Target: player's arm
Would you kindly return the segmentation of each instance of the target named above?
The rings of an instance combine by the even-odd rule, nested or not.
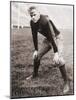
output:
[[[52,26],[50,22],[48,21],[47,20],[47,24],[48,34],[48,38],[52,45],[54,52],[54,56],[53,61],[58,64],[59,64],[59,60],[58,49],[56,44],[52,35],[54,31]]]
[[[48,39],[51,43],[53,47],[54,53],[58,52],[58,49],[54,39],[52,34],[54,34],[54,31],[52,26],[50,22],[48,21],[50,20],[47,20],[47,24],[46,25],[48,33]]]
[[[32,24],[32,22],[31,23],[30,22],[31,28],[33,40],[35,50],[33,55],[33,59],[37,58],[38,54],[38,38],[37,33],[35,28]]]
[[[32,34],[34,46],[36,51],[38,51],[38,39],[36,30],[33,24],[31,23],[33,22],[30,22]]]
[[[37,33],[32,32],[33,41],[34,45],[36,51],[38,51],[38,42]]]

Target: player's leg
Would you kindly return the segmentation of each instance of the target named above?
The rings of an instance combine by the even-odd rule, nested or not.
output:
[[[64,80],[64,85],[63,90],[63,94],[66,94],[69,90],[69,83],[66,71],[65,66],[66,65],[63,65],[59,67],[60,71],[62,75],[62,77]]]
[[[65,66],[65,62],[63,58],[63,45],[62,41],[63,43],[62,36],[60,35],[57,40],[58,49],[59,57],[59,67],[62,77],[64,81],[64,85],[63,92],[64,94],[68,92],[69,91],[69,87],[67,74]]]
[[[38,70],[40,65],[40,61],[43,56],[51,49],[51,45],[50,47],[49,43],[46,38],[45,38],[42,43],[42,47],[41,48],[38,52],[38,57],[33,60],[34,69],[33,70],[33,75],[30,76],[25,79],[28,80],[32,78],[36,78],[38,75]]]
[[[38,52],[38,57],[33,60],[34,69],[33,70],[33,75],[30,76],[25,79],[28,80],[32,78],[36,78],[38,75],[38,70],[40,65],[40,61],[43,56],[51,49],[51,45],[50,47],[49,43],[46,38],[45,38],[42,43],[42,47],[41,48]]]
[[[42,46],[38,53],[38,57],[35,59],[34,60],[34,66],[33,77],[39,76],[38,75],[38,70],[40,65],[40,61],[43,56],[51,49],[51,45],[50,47],[49,43],[46,38],[43,40]]]

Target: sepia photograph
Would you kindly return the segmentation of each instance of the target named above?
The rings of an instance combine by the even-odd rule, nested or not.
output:
[[[11,98],[23,98],[42,97],[62,96],[66,96],[74,95],[74,5],[70,4],[65,4],[45,3],[27,2],[17,1],[10,1],[10,61],[10,92]]]

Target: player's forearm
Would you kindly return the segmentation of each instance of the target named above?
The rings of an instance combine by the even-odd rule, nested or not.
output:
[[[35,50],[38,51],[38,42],[37,35],[33,35],[33,41]]]
[[[58,52],[58,49],[55,42],[52,42],[52,46],[53,46],[54,53]]]
[[[37,41],[35,42],[34,40],[34,47],[37,52],[38,50],[38,45]]]
[[[54,39],[50,31],[48,33],[48,39],[52,46],[53,47],[54,53],[58,52],[58,49]]]

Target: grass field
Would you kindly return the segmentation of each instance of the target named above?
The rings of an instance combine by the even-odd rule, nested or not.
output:
[[[42,59],[41,64],[39,70],[39,77],[30,81],[26,81],[25,78],[30,75],[33,71],[33,62],[32,57],[34,49],[33,44],[32,37],[31,33],[30,28],[25,28],[23,29],[15,29],[11,30],[11,96],[12,98],[27,97],[45,96],[56,96],[63,95],[62,91],[63,87],[63,80],[60,72],[58,68],[55,68],[51,66],[53,54],[52,51],[49,51]],[[66,67],[67,73],[72,79],[70,82],[70,91],[66,94],[72,95],[74,91],[73,89],[73,34],[71,30],[61,30],[61,34],[63,34],[64,40],[64,57],[66,61]],[[41,35],[39,35],[39,48],[40,48],[42,40],[43,40]]]

